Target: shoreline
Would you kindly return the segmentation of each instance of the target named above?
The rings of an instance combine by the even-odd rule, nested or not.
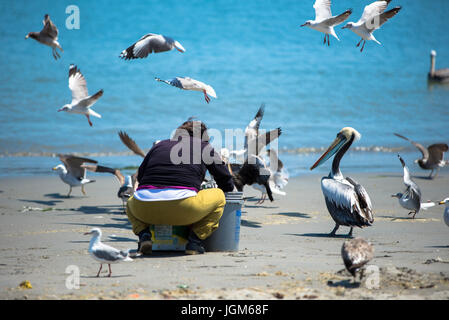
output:
[[[372,227],[354,229],[354,237],[360,236],[372,242],[375,248],[375,258],[368,264],[379,268],[380,284],[379,289],[368,289],[363,281],[359,288],[354,285],[350,276],[346,274],[339,251],[349,228],[341,227],[336,238],[326,237],[335,225],[326,209],[320,185],[321,173],[292,178],[285,189],[288,195],[256,205],[260,193],[250,187],[245,187],[244,197],[254,197],[246,201],[242,210],[239,252],[210,252],[203,255],[187,256],[180,252],[156,252],[151,256],[112,265],[112,277],[108,279],[105,267],[99,279],[95,277],[99,265],[86,253],[90,238],[81,234],[93,227],[100,227],[103,232],[103,241],[119,249],[137,249],[137,238],[132,232],[120,200],[116,196],[119,185],[114,176],[96,177],[96,182],[86,186],[87,196],[82,196],[79,188],[74,188],[71,199],[64,197],[69,188],[57,176],[13,177],[0,177],[0,216],[2,220],[0,231],[0,297],[6,299],[297,299],[449,299],[449,253],[448,228],[442,220],[443,206],[436,206],[420,212],[413,221],[390,194],[403,191],[402,173],[347,173],[365,187],[373,203],[375,220]],[[415,178],[423,193],[423,199],[436,201],[446,197],[449,174],[441,174],[434,180]],[[77,266],[80,272],[80,289],[66,288],[68,266]],[[19,288],[20,282],[29,280],[33,289]]]

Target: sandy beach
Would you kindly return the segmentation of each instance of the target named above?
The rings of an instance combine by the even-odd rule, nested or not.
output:
[[[82,234],[95,226],[103,230],[103,241],[119,249],[136,249],[137,243],[117,195],[118,184],[114,177],[95,177],[97,181],[86,186],[87,196],[82,196],[79,188],[74,189],[72,198],[65,198],[68,188],[57,176],[12,177],[0,179],[1,218],[0,243],[0,299],[449,299],[449,230],[443,220],[443,206],[438,205],[419,213],[413,221],[390,195],[403,190],[402,174],[387,174],[347,173],[365,186],[371,197],[375,213],[375,221],[372,227],[354,230],[354,235],[363,237],[375,245],[375,257],[368,265],[380,272],[366,275],[358,285],[344,269],[340,249],[349,228],[341,227],[336,238],[326,237],[335,225],[326,209],[320,186],[321,174],[292,178],[286,188],[287,196],[275,198],[274,202],[265,201],[262,205],[255,205],[259,193],[249,186],[245,190],[245,197],[256,196],[245,202],[242,212],[239,252],[213,252],[189,257],[181,252],[154,252],[152,256],[138,258],[112,266],[112,277],[108,279],[106,265],[99,278],[95,278],[99,265],[87,253],[89,237]],[[445,172],[433,180],[427,180],[424,172],[415,175],[415,181],[420,185],[424,200],[438,201],[448,196],[449,175]],[[80,272],[79,288],[70,288],[70,272],[74,267]],[[19,285],[28,280],[32,288]]]

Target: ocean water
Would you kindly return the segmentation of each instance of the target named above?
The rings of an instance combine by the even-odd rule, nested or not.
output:
[[[400,152],[413,170],[420,170],[411,162],[421,154],[409,143],[394,136],[392,132],[398,132],[425,145],[437,142],[449,142],[449,86],[427,84],[427,75],[430,65],[429,51],[437,50],[437,68],[449,67],[449,36],[447,24],[449,1],[393,0],[389,6],[402,5],[400,13],[374,33],[382,45],[368,41],[362,54],[355,46],[360,39],[349,30],[335,29],[341,41],[332,38],[330,47],[323,45],[323,34],[299,25],[314,17],[313,0],[272,1],[268,0],[165,1],[63,1],[0,1],[0,37],[2,41],[0,56],[0,175],[52,174],[50,168],[58,163],[56,153],[74,153],[95,158],[101,163],[131,171],[140,164],[141,158],[130,154],[117,135],[118,130],[124,130],[147,150],[154,140],[168,138],[173,130],[190,116],[196,116],[212,128],[222,132],[226,129],[244,129],[262,103],[266,104],[265,115],[261,125],[263,129],[283,128],[278,144],[283,159],[292,176],[304,175],[342,127],[352,126],[362,134],[362,138],[342,161],[342,171],[401,171],[396,154]],[[93,127],[89,127],[85,116],[56,112],[72,99],[68,84],[68,68],[71,63],[78,65],[86,78],[90,94],[104,88],[104,95],[93,108],[103,119],[92,118]],[[184,55],[176,51],[153,54],[145,59],[126,61],[119,59],[119,53],[147,33],[160,33],[177,39],[186,49]],[[25,37],[28,32],[41,30],[43,17],[47,12],[59,29],[59,41],[65,50],[56,62],[51,55],[51,49]],[[201,92],[183,91],[155,81],[154,77],[170,79],[176,76],[188,76],[213,85],[218,97],[207,105]],[[332,8],[334,15],[353,7],[353,14],[347,21],[357,21],[368,1],[334,1]],[[68,5],[78,5],[80,16],[80,28],[71,30],[66,27]],[[317,169],[321,173],[329,170],[330,163]],[[213,146],[220,147],[226,144],[216,139]]]

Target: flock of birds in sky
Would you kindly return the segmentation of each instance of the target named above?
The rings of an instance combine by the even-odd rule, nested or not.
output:
[[[244,149],[230,151],[223,148],[221,152],[222,159],[228,167],[238,191],[243,191],[244,185],[250,185],[261,191],[261,197],[258,203],[262,203],[267,197],[273,202],[273,194],[285,196],[284,189],[288,182],[288,172],[274,149],[265,149],[269,144],[280,136],[282,132],[280,128],[261,133],[259,129],[266,107],[262,105],[246,127]],[[368,193],[362,185],[350,177],[344,177],[340,169],[340,162],[346,152],[362,135],[352,127],[345,127],[338,132],[334,141],[310,169],[314,169],[333,157],[330,173],[320,181],[327,208],[335,223],[335,227],[329,235],[334,237],[340,226],[350,227],[348,235],[352,237],[353,227],[371,227],[374,222],[373,207]],[[117,196],[125,202],[133,193],[137,186],[136,174],[124,176],[119,170],[99,165],[96,160],[60,153],[61,164],[53,168],[64,182],[70,186],[69,197],[73,187],[81,186],[81,192],[85,194],[84,185],[95,181],[86,177],[86,171],[111,173],[117,177],[120,185]],[[364,50],[366,41],[378,42],[372,33],[400,11],[399,6],[386,11],[391,0],[373,2],[366,6],[360,19],[356,22],[349,22],[342,27],[352,31],[362,38],[356,47],[362,45],[360,51]],[[93,126],[90,116],[102,118],[92,107],[103,95],[102,89],[89,96],[86,80],[77,65],[70,65],[68,81],[73,100],[58,110],[72,113],[85,115],[90,126]],[[121,52],[119,57],[125,60],[146,58],[149,54],[170,51],[175,49],[183,54],[186,50],[178,41],[163,35],[149,33]],[[308,20],[303,25],[324,33],[324,43],[330,45],[329,35],[339,40],[334,27],[346,21],[352,13],[352,8],[335,17],[331,14],[331,0],[316,0],[314,4],[315,20]],[[360,237],[343,242],[342,255],[345,266],[352,275],[372,258],[374,250],[371,244]],[[398,155],[403,171],[403,178],[406,188],[404,192],[391,195],[398,199],[401,206],[413,214],[412,219],[422,209],[426,209],[436,203],[422,203],[420,188],[413,180],[405,161]],[[109,264],[109,277],[111,274],[110,263],[131,260],[128,252],[121,251],[101,243],[101,229],[95,228],[86,234],[93,235],[88,250],[100,264],[99,276],[103,264]],[[447,164],[443,157],[449,146],[443,143],[433,144],[427,148],[399,134],[395,135],[410,142],[422,153],[422,158],[416,161],[422,169],[431,170],[429,178],[434,178],[438,173],[439,168]],[[39,32],[31,32],[26,36],[52,48],[53,58],[58,59],[63,50],[58,41],[58,30],[47,14],[43,19],[44,28]],[[217,98],[215,91],[210,85],[188,77],[177,77],[170,80],[156,80],[184,90],[201,91],[207,103],[211,102],[209,97]],[[431,52],[431,68],[428,79],[443,82],[449,79],[449,69],[435,70],[435,60],[436,52]],[[119,136],[122,142],[135,154],[145,157],[146,154],[126,132],[120,131]],[[444,214],[445,223],[449,226],[449,197],[439,202],[447,205]],[[212,181],[205,180],[204,187]]]

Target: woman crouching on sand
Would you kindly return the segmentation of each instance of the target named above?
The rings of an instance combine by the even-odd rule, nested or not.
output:
[[[211,235],[218,227],[226,202],[224,192],[234,191],[234,184],[231,174],[218,153],[216,153],[210,144],[206,126],[201,121],[185,121],[175,132],[173,137],[155,144],[145,157],[138,170],[137,180],[139,185],[132,197],[128,200],[126,212],[132,226],[133,232],[139,237],[138,252],[145,254],[151,254],[152,248],[150,225],[166,225],[191,226],[185,251],[186,254],[197,254],[205,251],[202,241]],[[200,190],[201,184],[205,177],[207,169],[219,187]]]

